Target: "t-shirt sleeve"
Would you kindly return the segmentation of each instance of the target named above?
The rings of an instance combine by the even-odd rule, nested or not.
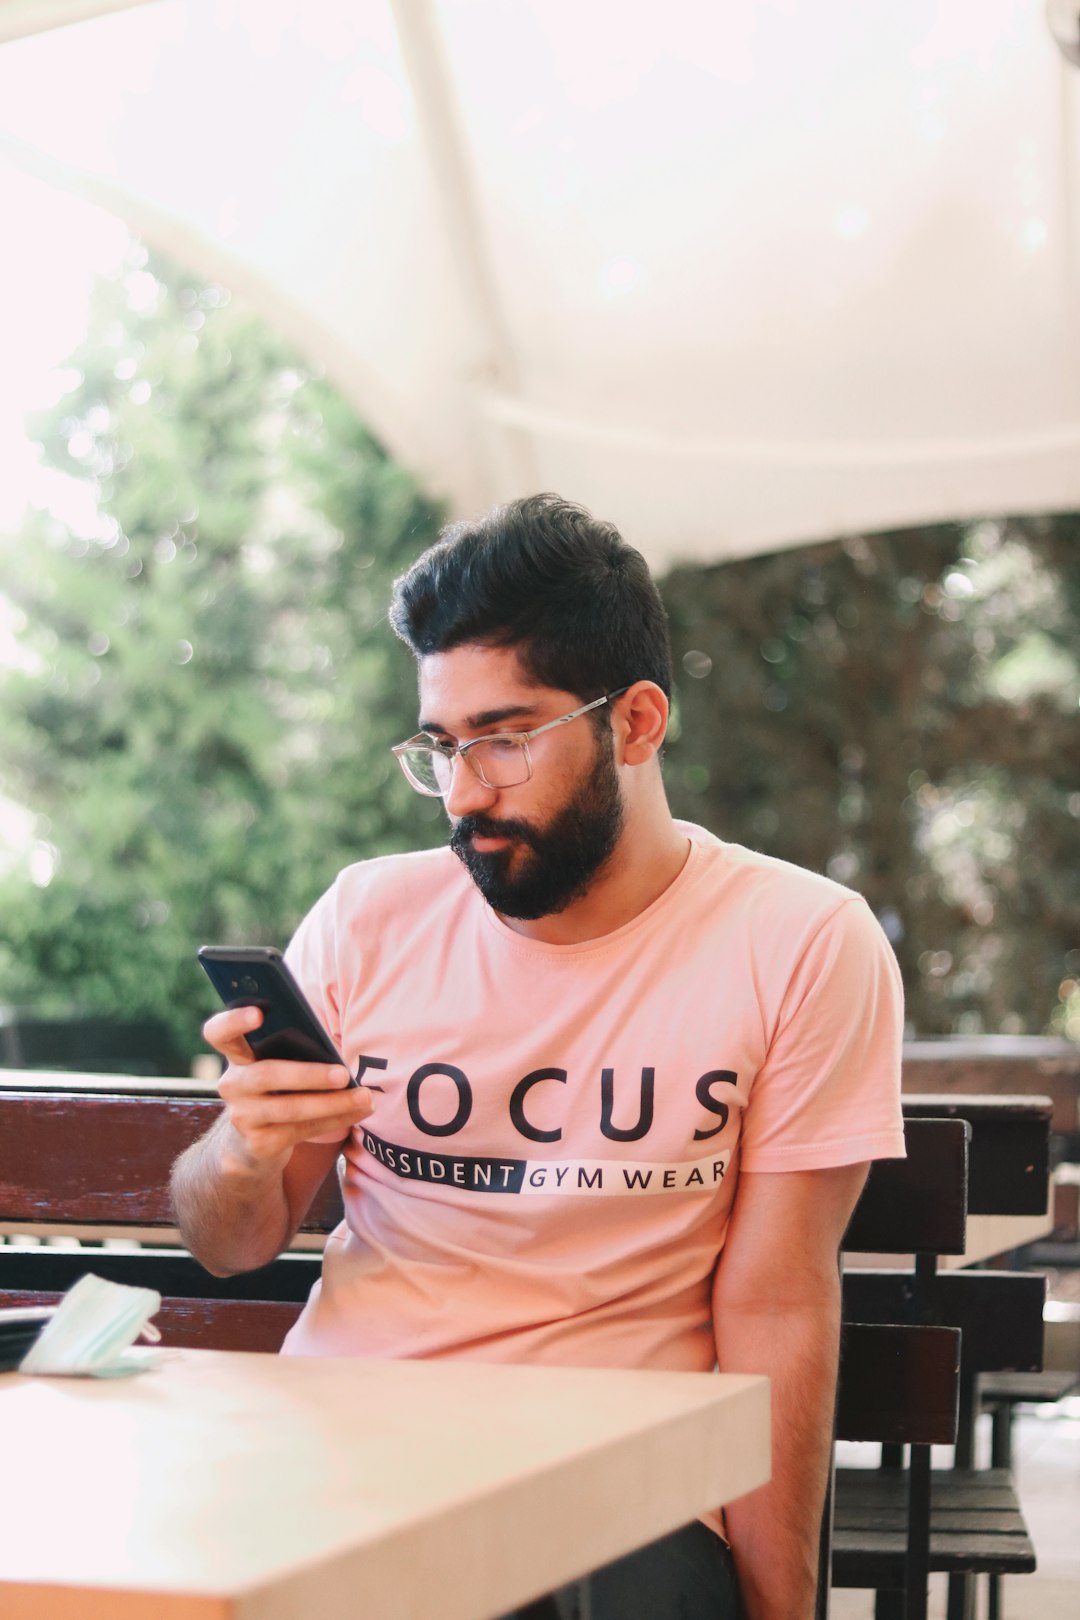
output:
[[[338,989],[338,971],[336,913],[336,889],[333,887],[320,897],[298,926],[285,952],[285,959],[316,1014],[340,1051],[342,1042],[340,1000]]]
[[[748,1172],[825,1168],[905,1155],[900,1096],[900,1067],[903,1026],[903,990],[895,955],[866,902],[855,896],[839,904],[812,936],[789,978],[765,1061],[753,1082],[744,1119],[741,1146],[741,1167]]]

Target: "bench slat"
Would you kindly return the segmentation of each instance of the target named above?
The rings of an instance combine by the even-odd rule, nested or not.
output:
[[[925,1287],[932,1321],[961,1329],[964,1374],[1004,1370],[1039,1370],[1043,1359],[1043,1310],[1046,1288],[1046,1277],[1031,1273],[958,1270],[938,1273]],[[843,1280],[843,1316],[854,1321],[887,1323],[920,1321],[914,1275],[902,1271],[846,1268]]]
[[[836,1436],[842,1440],[922,1444],[951,1444],[956,1438],[958,1422],[958,1384],[962,1339],[956,1328],[850,1322],[843,1325],[836,1421]]]
[[[1035,1554],[1008,1469],[983,1470],[934,1470],[931,1475],[931,1505],[930,1568],[936,1572],[959,1573],[976,1570],[998,1573],[1031,1573],[1035,1567]],[[833,1545],[834,1585],[845,1586],[901,1582],[906,1542],[907,1478],[903,1470],[837,1469]]]
[[[175,1226],[167,1188],[174,1158],[208,1130],[223,1109],[219,1098],[112,1095],[0,1090],[0,1219],[10,1221],[153,1226]],[[336,1175],[329,1174],[303,1224],[305,1229],[329,1231],[343,1218]]]
[[[971,1127],[964,1120],[904,1120],[906,1159],[873,1162],[862,1194],[841,1243],[845,1253],[932,1253],[940,1255],[963,1255],[965,1246],[967,1206],[967,1151]]]
[[[63,1293],[88,1271],[109,1281],[157,1289],[163,1296],[228,1301],[268,1301],[303,1304],[320,1273],[321,1254],[285,1254],[261,1269],[225,1278],[213,1277],[186,1251],[143,1248],[135,1251],[81,1249],[73,1252],[44,1246],[24,1247],[0,1246],[0,1293],[39,1291]]]
[[[1046,1211],[1053,1104],[1049,1097],[966,1097],[962,1095],[905,1095],[903,1099],[904,1119],[953,1118],[967,1121],[972,1129],[969,1158],[968,1214],[1038,1215]]]
[[[278,1353],[286,1335],[299,1316],[301,1307],[297,1304],[265,1300],[187,1299],[167,1297],[152,1320],[162,1336],[163,1347],[198,1348]],[[62,1297],[62,1293],[16,1290],[4,1293],[4,1306],[41,1306],[57,1304]]]
[[[842,1587],[896,1588],[902,1584],[906,1539],[902,1533],[876,1533],[860,1531],[850,1543],[842,1530],[834,1530],[832,1569],[833,1586]],[[936,1573],[990,1572],[1000,1574],[1032,1574],[1037,1567],[1034,1547],[1028,1536],[984,1537],[972,1535],[950,1539],[932,1531],[930,1539],[930,1571]]]
[[[1018,1507],[944,1507],[936,1505],[934,1511],[934,1526],[937,1531],[946,1532],[970,1530],[997,1533],[1023,1532],[1023,1523]],[[838,1505],[836,1522],[847,1531],[862,1526],[869,1528],[896,1528],[897,1510],[886,1507],[873,1508],[846,1502]]]

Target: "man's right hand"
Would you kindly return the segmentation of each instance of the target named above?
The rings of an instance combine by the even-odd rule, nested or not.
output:
[[[246,1040],[247,1033],[259,1027],[263,1015],[257,1007],[243,1007],[214,1014],[202,1028],[205,1038],[228,1062],[217,1087],[227,1107],[232,1165],[223,1160],[222,1168],[257,1173],[283,1169],[297,1144],[309,1142],[334,1143],[344,1140],[352,1128],[370,1113],[374,1100],[367,1087],[349,1088],[349,1073],[342,1067],[315,1063],[278,1060],[256,1061]]]

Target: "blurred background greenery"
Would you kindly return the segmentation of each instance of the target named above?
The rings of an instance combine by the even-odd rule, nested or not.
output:
[[[78,384],[31,426],[49,464],[85,483],[92,520],[75,528],[37,511],[0,548],[0,591],[13,622],[15,653],[0,671],[1,794],[34,815],[32,840],[0,877],[0,1006],[49,1018],[88,1014],[164,1020],[169,1067],[186,1067],[202,1048],[198,1026],[214,1002],[192,955],[201,941],[285,943],[301,914],[346,862],[443,839],[441,806],[411,794],[387,749],[416,726],[414,669],[385,622],[390,582],[437,534],[441,513],[373,439],[343,400],[231,294],[134,243],[121,270],[99,282],[88,339],[70,361]],[[678,691],[666,769],[673,809],[727,838],[825,872],[865,894],[899,954],[913,1033],[1056,1033],[1080,1040],[1080,746],[1080,514],[1010,517],[854,538],[711,567],[678,568],[659,581],[671,616]]]

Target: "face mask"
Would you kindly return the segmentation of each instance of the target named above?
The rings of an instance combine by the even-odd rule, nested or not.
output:
[[[31,1374],[77,1375],[112,1377],[138,1372],[156,1363],[153,1352],[130,1354],[128,1349],[140,1335],[157,1343],[161,1336],[148,1320],[161,1308],[161,1297],[155,1290],[118,1284],[87,1273],[67,1293],[20,1364],[19,1372]]]

